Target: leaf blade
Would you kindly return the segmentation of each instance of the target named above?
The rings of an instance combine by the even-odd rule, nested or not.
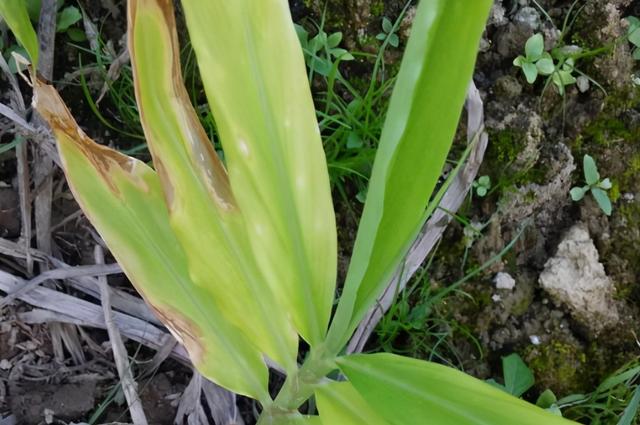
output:
[[[407,425],[415,423],[415,418],[429,418],[430,425],[524,425],[567,425],[576,423],[554,415],[454,369],[437,364],[384,353],[379,354],[347,356],[338,359],[338,364],[343,373],[347,376],[354,387],[373,409],[394,425]]]
[[[178,45],[172,2],[164,0],[130,0],[129,5],[129,44],[136,96],[147,141],[162,183],[169,210],[171,226],[186,254],[190,275],[195,284],[208,290],[225,319],[239,328],[256,347],[287,370],[296,367],[297,338],[284,311],[268,288],[250,251],[250,238],[243,213],[238,206],[226,172],[199,122],[183,83],[179,61],[180,49]]]
[[[258,399],[268,400],[266,368],[259,353],[236,329],[226,326],[209,303],[209,294],[195,285],[189,278],[185,257],[170,227],[168,214],[157,174],[144,163],[97,144],[88,138],[77,125],[53,88],[35,79],[34,84],[34,100],[37,110],[53,129],[67,179],[76,199],[110,248],[115,258],[141,294],[177,338],[183,342],[194,362],[206,376],[225,387]]]
[[[317,388],[315,392],[319,411],[323,424],[330,425],[334,424],[349,425],[359,425],[363,424],[372,425],[390,425],[376,413],[372,409],[349,382],[337,382],[333,381]]]
[[[29,18],[26,1],[22,0],[4,0],[0,2],[0,14],[23,47],[25,48],[29,55],[33,65],[37,70],[39,47],[37,37]]]
[[[212,1],[184,0],[183,6],[207,95],[217,123],[229,171],[231,185],[249,228],[257,230],[251,241],[252,248],[274,294],[284,302],[299,334],[312,345],[318,345],[324,338],[333,301],[337,263],[337,239],[327,169],[302,53],[290,15],[288,4],[285,0],[261,0]],[[207,36],[213,24],[220,33],[215,37]],[[326,41],[326,34],[320,33],[315,39]]]
[[[438,0],[420,3],[392,97],[375,161],[366,202],[361,220],[343,293],[330,332],[330,343],[338,350],[374,301],[385,280],[394,272],[424,220],[424,212],[440,174],[450,148],[461,111],[468,83],[472,73],[479,41],[491,3],[487,0],[454,2]]]

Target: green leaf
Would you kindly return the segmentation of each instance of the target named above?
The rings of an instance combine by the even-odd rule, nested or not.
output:
[[[428,418],[428,425],[567,425],[575,423],[557,416],[506,393],[457,370],[433,363],[408,358],[386,353],[368,355],[358,355],[339,358],[337,362],[341,370],[371,408],[393,425],[416,425],[416,418]]]
[[[606,192],[600,188],[594,187],[590,189],[594,198],[601,209],[607,216],[610,216],[612,212],[612,204]]]
[[[71,25],[73,25],[82,19],[82,16],[78,8],[70,6],[63,9],[58,15],[57,20],[57,24],[56,28],[57,32],[63,32],[67,30]]]
[[[397,34],[390,34],[389,37],[389,44],[393,47],[398,47],[399,45],[399,38]]]
[[[479,197],[484,197],[488,193],[487,188],[483,186],[480,186],[476,188],[476,192]]]
[[[195,50],[206,93],[216,121],[228,168],[230,184],[250,237],[250,251],[257,261],[264,280],[263,285],[270,289],[284,313],[291,318],[298,333],[314,347],[324,340],[333,304],[337,269],[337,236],[326,161],[303,57],[286,0],[249,0],[217,1],[183,0],[183,5],[191,41]],[[211,37],[211,28],[216,28],[216,37]]]
[[[22,47],[17,45],[12,45],[6,50],[5,54],[8,60],[7,61],[10,72],[15,74],[19,71],[24,71],[27,67],[20,61],[16,61],[16,58],[13,53],[15,53],[25,58],[29,56],[28,52]]]
[[[386,39],[387,35],[384,33],[379,33],[376,35],[376,39],[382,41]]]
[[[548,75],[552,74],[555,69],[555,66],[552,58],[550,57],[543,57],[543,58],[537,61],[536,64],[537,69],[540,74],[544,75]]]
[[[631,425],[634,423],[634,419],[637,417],[637,413],[640,406],[640,386],[637,386],[634,392],[633,396],[631,400],[625,409],[623,415],[620,419],[617,425]]]
[[[67,29],[66,33],[72,41],[77,42],[82,42],[87,40],[87,37],[84,31],[78,28],[71,28]]]
[[[267,388],[268,374],[261,355],[237,328],[229,325],[221,316],[208,289],[197,285],[189,278],[186,256],[173,232],[158,174],[144,163],[95,143],[79,128],[53,87],[34,79],[34,103],[38,112],[52,127],[69,186],[86,215],[90,219],[133,284],[151,307],[188,351],[193,362],[205,376],[228,389],[265,401],[270,398]]]
[[[338,59],[347,61],[354,60],[354,56],[347,51],[347,50],[339,48],[334,48],[330,50],[331,55]]]
[[[634,60],[640,60],[640,47],[633,50],[633,56]]]
[[[294,28],[303,48],[307,46],[308,42],[308,38],[309,34],[304,27],[298,24],[294,24]]]
[[[362,139],[358,133],[354,131],[351,131],[348,135],[346,145],[348,149],[357,149],[362,147],[363,143]]]
[[[535,64],[534,64],[530,62],[524,62],[522,65],[523,72],[525,75],[526,79],[529,84],[533,84],[536,80],[538,75],[538,69]]]
[[[589,186],[585,186],[583,187],[575,187],[570,190],[570,194],[573,201],[580,201],[590,189],[590,187]]]
[[[38,52],[39,50],[37,37],[30,20],[27,9],[27,3],[23,0],[0,0],[0,15],[5,21],[19,42],[27,51],[33,65],[37,70],[38,60]]]
[[[520,55],[514,59],[513,64],[514,66],[518,67],[522,67],[523,64],[527,61],[525,57],[521,55]]]
[[[536,402],[536,405],[542,408],[547,409],[549,408],[557,402],[557,399],[554,393],[549,389],[546,390],[540,394]]]
[[[39,20],[40,13],[41,7],[41,0],[27,0],[25,1],[28,13],[31,21],[37,23]]]
[[[519,355],[514,353],[506,357],[503,357],[502,362],[506,391],[518,398],[534,385],[535,381],[533,373],[524,362]]]
[[[391,21],[386,17],[384,17],[382,23],[382,27],[384,32],[388,34],[391,33],[393,29],[393,25]]]
[[[475,62],[479,42],[492,1],[488,0],[459,1],[433,0],[419,2],[411,33],[391,99],[373,169],[368,192],[342,296],[329,335],[331,346],[335,348],[344,344],[365,313],[373,304],[386,281],[392,276],[425,220],[425,211],[442,170],[454,136]]]
[[[485,175],[478,178],[478,183],[486,188],[490,187],[491,183],[491,181],[490,176],[486,175]]]
[[[588,185],[594,185],[600,180],[600,176],[594,159],[589,155],[584,155],[583,160],[583,169],[584,173],[585,181]]]
[[[342,33],[340,32],[336,32],[332,34],[327,38],[327,45],[329,48],[333,48],[337,47],[340,43],[342,39]]]
[[[604,179],[598,183],[598,187],[602,188],[600,189],[608,190],[612,188],[612,184],[609,178],[606,178]]]
[[[625,19],[628,21],[629,25],[627,36],[630,42],[636,46],[640,46],[640,19],[630,16]]]
[[[233,190],[225,169],[201,125],[184,86],[180,68],[180,52],[175,25],[172,3],[162,0],[130,0],[129,5],[129,46],[137,102],[146,139],[161,181],[169,211],[171,226],[186,255],[189,268],[189,275],[196,285],[209,291],[216,310],[263,353],[289,371],[295,369],[298,339],[289,319],[289,313],[281,301],[285,298],[275,294],[266,283],[275,284],[271,271],[260,268],[258,261],[270,260],[288,270],[289,264],[276,262],[271,255],[275,249],[270,239],[258,258],[252,249],[252,242],[274,231],[274,226],[267,222],[252,223],[247,220],[248,212],[239,202],[240,191]],[[216,120],[221,134],[231,111],[230,103],[227,111],[216,110]],[[242,73],[228,64],[219,69],[227,75],[231,69],[234,76]],[[243,135],[237,135],[240,143],[247,143],[242,149],[252,149]],[[300,48],[294,30],[291,25],[291,42]],[[215,98],[220,103],[227,93],[222,89]],[[232,155],[229,149],[225,149],[225,157],[230,164]],[[255,165],[250,158],[245,158],[248,167]],[[241,89],[233,92],[239,98]],[[220,34],[229,34],[219,27]]]
[[[373,410],[356,390],[352,386],[349,382],[337,382],[333,381],[317,388],[315,392],[318,408],[323,424],[328,425],[389,425],[389,423],[382,418]]]
[[[538,60],[542,55],[544,51],[544,38],[542,34],[538,33],[530,37],[527,41],[525,45],[525,53],[526,57],[530,62],[534,62]]]

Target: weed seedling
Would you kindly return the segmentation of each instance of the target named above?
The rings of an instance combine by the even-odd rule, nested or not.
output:
[[[388,43],[393,47],[397,48],[399,45],[399,38],[397,34],[397,27],[386,17],[384,17],[382,23],[382,31],[376,35],[376,39],[381,40],[379,41],[384,41],[388,39]]]
[[[473,182],[473,187],[478,197],[485,197],[488,193],[491,188],[491,181],[489,175],[483,175]]]
[[[626,18],[629,25],[627,35],[628,40],[632,44],[633,48],[632,56],[636,60],[640,60],[640,20],[636,17],[631,16]]]
[[[355,58],[346,50],[339,47],[343,36],[341,32],[336,32],[328,35],[320,26],[317,34],[311,38],[309,32],[301,25],[295,23],[295,28],[303,50],[306,62],[309,68],[310,80],[315,72],[327,78],[340,60],[349,61]]]
[[[586,185],[580,187],[578,186],[571,189],[570,194],[573,201],[579,201],[585,196],[587,192],[590,192],[603,212],[608,216],[610,216],[612,212],[612,204],[607,192],[612,186],[611,182],[609,178],[601,179],[594,159],[590,155],[585,155],[583,161],[583,168]]]
[[[535,384],[534,374],[518,354],[514,353],[502,358],[504,386],[492,379],[487,380],[488,383],[516,397],[520,397]]]
[[[516,67],[521,67],[528,83],[533,84],[537,79],[538,75],[543,75],[547,76],[552,74],[555,70],[555,65],[553,59],[549,53],[544,51],[544,39],[543,35],[538,33],[529,38],[525,45],[525,56],[520,55],[516,58],[513,63]]]

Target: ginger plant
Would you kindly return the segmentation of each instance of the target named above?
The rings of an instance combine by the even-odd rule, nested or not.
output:
[[[474,66],[478,44],[492,2],[488,0],[421,0],[388,110],[349,270],[333,317],[337,254],[336,228],[326,165],[302,53],[286,0],[181,0],[187,25],[224,152],[225,162],[221,161],[201,127],[183,84],[172,0],[128,0],[128,39],[139,111],[154,167],[93,142],[79,127],[53,87],[33,76],[34,105],[53,130],[69,185],[75,197],[135,287],[168,328],[185,345],[195,366],[209,379],[230,390],[257,400],[263,408],[258,424],[493,424],[552,425],[570,422],[449,367],[390,354],[343,355],[345,344],[402,260],[429,213],[427,208],[452,142]],[[268,364],[286,373],[286,380],[274,398],[269,390]],[[300,406],[313,396],[320,412],[300,412]],[[309,350],[299,366],[299,337],[307,343]],[[13,28],[19,40],[25,28]],[[347,379],[335,380],[337,370]]]

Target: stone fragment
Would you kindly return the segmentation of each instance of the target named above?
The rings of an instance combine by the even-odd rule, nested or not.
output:
[[[605,272],[604,267],[599,261],[598,252],[584,224],[580,223],[570,229],[559,244],[556,255],[548,260],[539,278],[539,284],[558,302],[566,304],[569,308],[573,317],[593,331],[597,333],[607,326],[615,324],[619,318],[618,312],[613,300],[615,287]]]
[[[516,281],[512,276],[504,272],[500,272],[495,275],[494,281],[497,289],[502,289],[511,290],[515,287]]]

